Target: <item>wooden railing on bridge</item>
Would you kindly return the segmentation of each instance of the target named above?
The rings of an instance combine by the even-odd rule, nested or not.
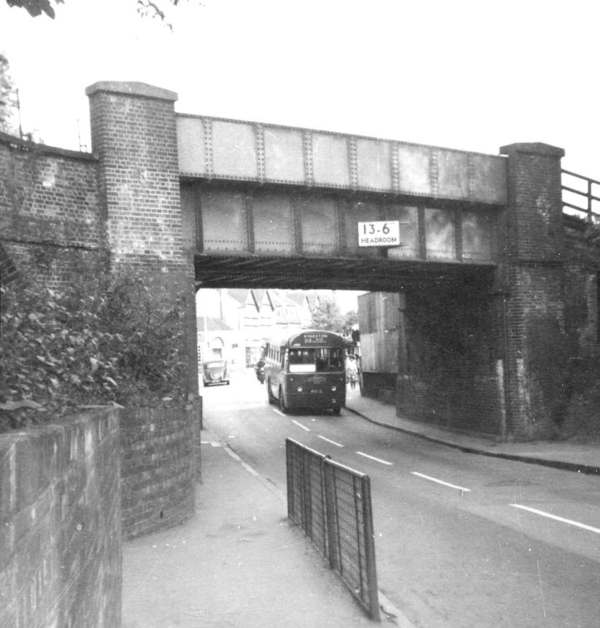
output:
[[[590,223],[600,223],[600,181],[563,169],[562,172],[562,189],[563,213],[576,216]]]

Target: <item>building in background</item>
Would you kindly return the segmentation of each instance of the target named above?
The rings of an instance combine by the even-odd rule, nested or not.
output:
[[[318,294],[294,291],[250,289],[202,289],[197,292],[196,302],[199,362],[209,359],[226,359],[233,370],[251,366],[259,359],[261,348],[267,339],[274,336],[286,336],[310,327],[312,319],[312,308],[319,298]]]
[[[223,359],[231,361],[238,344],[238,338],[236,332],[220,319],[206,316],[200,316],[197,318],[198,356],[198,362],[201,364],[206,361]]]

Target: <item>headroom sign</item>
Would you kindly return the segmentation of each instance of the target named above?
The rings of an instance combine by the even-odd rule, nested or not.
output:
[[[374,221],[370,222],[358,222],[358,245],[362,247],[375,246],[396,246],[400,245],[399,221]]]

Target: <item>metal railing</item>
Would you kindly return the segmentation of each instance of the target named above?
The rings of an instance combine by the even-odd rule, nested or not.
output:
[[[288,519],[301,527],[317,548],[329,561],[331,568],[338,573],[344,583],[374,620],[380,620],[379,609],[370,485],[368,476],[332,460],[328,457],[291,439],[286,439],[286,454]]]
[[[591,223],[596,223],[600,222],[600,181],[589,178],[567,170],[562,170],[562,187],[563,213],[574,215],[581,218]]]

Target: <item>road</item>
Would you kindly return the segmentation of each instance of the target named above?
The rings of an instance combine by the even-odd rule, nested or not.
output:
[[[285,493],[285,437],[290,437],[371,476],[379,588],[416,626],[435,627],[515,626],[520,627],[595,627],[600,626],[600,481],[598,477],[470,454],[372,424],[344,409],[341,416],[301,414],[285,415],[267,403],[264,389],[249,371],[234,378],[233,385],[203,389],[205,426],[273,485]]]

